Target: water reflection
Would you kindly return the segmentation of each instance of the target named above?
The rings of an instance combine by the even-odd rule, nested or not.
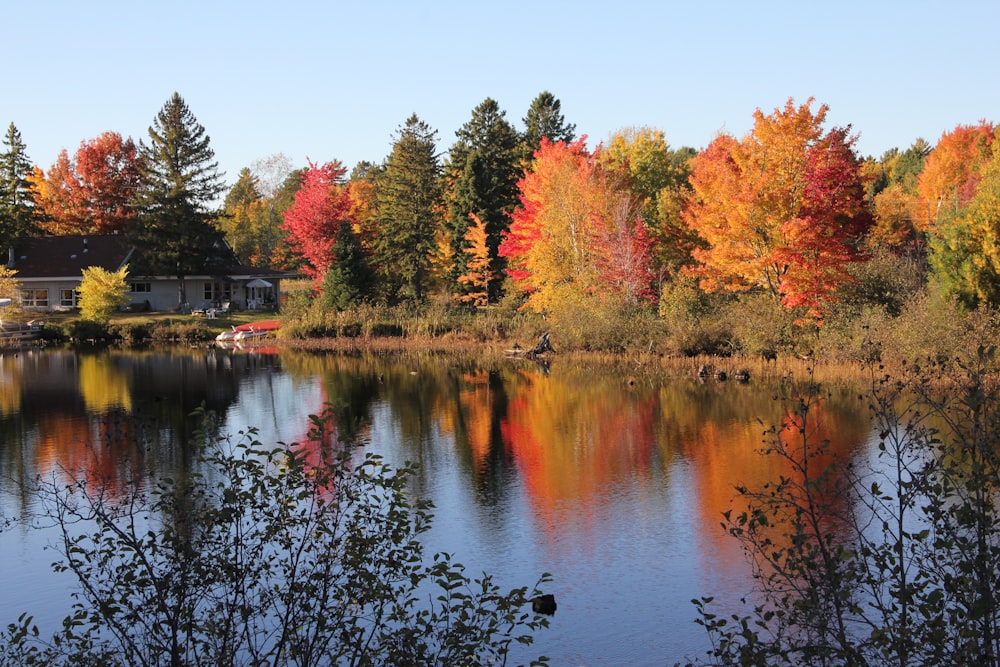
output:
[[[313,445],[307,456],[317,463],[341,442],[357,442],[397,464],[413,460],[421,465],[413,490],[435,501],[437,520],[427,539],[428,549],[455,552],[471,572],[494,572],[504,586],[531,584],[542,571],[551,571],[560,608],[552,627],[522,659],[544,652],[557,664],[663,664],[704,649],[704,636],[694,624],[690,598],[709,593],[736,600],[751,587],[741,551],[720,527],[721,513],[732,505],[735,484],[755,486],[788,471],[759,453],[766,427],[794,415],[775,394],[796,394],[788,387],[624,379],[601,368],[554,363],[549,373],[514,360],[488,364],[424,356],[391,359],[267,351],[179,349],[162,352],[89,354],[60,351],[0,356],[0,507],[8,517],[32,508],[25,484],[36,477],[74,468],[117,487],[129,480],[190,470],[196,459],[186,444],[199,424],[190,413],[202,404],[217,414],[216,435],[237,437],[251,425],[262,442],[306,442],[312,415],[330,406],[334,430],[323,445]],[[829,441],[830,456],[850,456],[866,439],[870,426],[851,386],[824,393],[809,412],[809,438]],[[13,592],[0,607],[10,620],[26,609],[55,623],[66,610],[64,596],[47,611],[30,608],[38,593],[18,583],[31,559],[23,532],[9,531],[0,543],[0,586]]]

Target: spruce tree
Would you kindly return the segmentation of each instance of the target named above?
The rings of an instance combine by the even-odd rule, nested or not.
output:
[[[35,231],[39,215],[35,205],[35,190],[30,178],[33,168],[20,134],[15,125],[11,122],[2,142],[4,149],[0,154],[0,248],[5,250],[13,245],[19,240]]]
[[[518,183],[521,173],[521,150],[519,136],[495,100],[488,98],[473,110],[472,118],[455,133],[458,139],[450,151],[448,169],[450,180],[447,198],[449,208],[448,229],[456,262],[451,275],[452,289],[462,292],[469,290],[456,279],[468,271],[465,262],[467,245],[466,234],[472,221],[471,215],[477,216],[485,225],[492,276],[501,276],[505,261],[497,253],[502,233],[509,227],[509,215],[518,203]],[[488,292],[490,301],[496,301],[499,296],[500,282],[499,278],[490,281]]]
[[[523,121],[525,126],[525,130],[522,140],[525,161],[530,161],[535,150],[540,146],[542,138],[546,137],[554,142],[563,141],[570,144],[575,138],[575,124],[566,124],[565,119],[561,111],[561,103],[550,91],[543,91],[533,100]]]
[[[177,276],[180,280],[179,303],[186,302],[185,275],[223,269],[234,260],[214,224],[217,215],[212,208],[224,185],[208,136],[179,94],[175,92],[159,112],[149,130],[149,144],[140,143],[142,183],[137,200],[140,216],[134,239],[141,256],[141,270]]]
[[[324,278],[323,287],[323,300],[326,307],[340,311],[345,310],[364,301],[370,293],[373,283],[373,277],[360,243],[350,224],[346,223],[340,225],[332,251],[333,261]]]
[[[375,195],[379,233],[375,246],[375,262],[383,278],[390,299],[406,298],[418,301],[423,300],[430,263],[429,253],[434,247],[435,234],[440,224],[440,211],[442,204],[439,162],[435,144],[436,132],[414,114],[399,129],[391,153],[386,160],[383,171],[377,178]]]

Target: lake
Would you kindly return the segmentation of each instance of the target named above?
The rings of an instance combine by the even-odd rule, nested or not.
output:
[[[557,355],[547,369],[525,360],[457,361],[441,355],[371,356],[320,354],[270,348],[235,350],[181,348],[143,352],[3,351],[0,363],[0,520],[41,515],[30,489],[32,480],[61,475],[63,469],[86,470],[119,484],[131,476],[169,475],[193,463],[183,444],[197,427],[190,413],[203,404],[217,415],[224,433],[236,434],[252,425],[263,443],[304,441],[312,415],[333,405],[338,435],[396,463],[419,462],[413,491],[435,502],[435,524],[424,540],[429,552],[448,551],[472,573],[489,572],[506,588],[533,584],[543,572],[550,572],[559,609],[528,651],[513,654],[519,662],[544,653],[556,665],[662,665],[702,655],[708,646],[690,599],[709,594],[730,608],[751,591],[750,573],[738,544],[721,529],[721,513],[732,505],[735,484],[759,485],[780,473],[779,464],[760,455],[765,429],[786,415],[777,374],[745,383],[701,381],[692,373],[672,378],[637,367],[628,373],[601,366],[563,363]],[[53,627],[68,613],[73,580],[51,572],[53,534],[16,523],[0,534],[0,624],[28,611],[43,628]],[[847,457],[864,454],[870,446],[871,422],[854,386],[827,386],[811,416],[811,437],[829,440],[831,450]]]

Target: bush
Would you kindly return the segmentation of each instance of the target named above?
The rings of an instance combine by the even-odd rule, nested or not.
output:
[[[731,665],[1000,665],[1000,470],[1000,380],[994,347],[982,347],[962,357],[910,364],[895,378],[872,365],[872,388],[865,398],[873,414],[877,448],[869,458],[836,459],[825,443],[813,441],[813,414],[822,394],[819,387],[789,398],[788,420],[770,430],[763,453],[780,458],[783,475],[761,488],[738,488],[742,511],[725,513],[727,529],[749,554],[759,588],[749,613],[724,616],[714,613],[710,596],[694,601],[712,643],[708,663]]]
[[[221,441],[200,457],[201,471],[180,480],[161,478],[147,491],[137,481],[124,498],[114,499],[84,474],[64,486],[53,481],[45,493],[52,519],[62,530],[60,569],[73,573],[81,584],[73,611],[51,641],[43,641],[27,616],[9,626],[0,659],[2,665],[423,665],[502,664],[513,641],[530,645],[534,632],[548,623],[527,607],[538,591],[522,587],[504,593],[488,575],[471,579],[448,553],[425,559],[420,539],[432,520],[430,505],[407,492],[413,466],[392,470],[377,456],[331,449],[332,412],[315,418],[307,443],[266,447],[247,433],[234,445]]]

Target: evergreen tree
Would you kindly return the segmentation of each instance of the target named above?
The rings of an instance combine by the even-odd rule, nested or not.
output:
[[[341,224],[332,251],[333,261],[324,278],[323,287],[323,300],[326,307],[341,311],[358,304],[366,299],[374,283],[372,272],[366,260],[361,245],[350,224]]]
[[[435,234],[438,228],[442,203],[439,163],[435,143],[436,133],[414,113],[399,130],[391,153],[386,160],[384,170],[377,179],[375,196],[379,236],[375,244],[375,262],[384,279],[390,299],[405,297],[419,301],[423,299],[430,262],[429,254],[434,246]]]
[[[533,100],[523,121],[525,126],[525,131],[523,137],[523,157],[525,161],[531,161],[534,152],[540,146],[542,138],[547,138],[554,143],[561,141],[571,143],[575,138],[575,124],[567,124],[561,111],[561,103],[550,91],[543,91]]]
[[[30,178],[33,168],[20,134],[15,125],[11,123],[2,141],[4,149],[0,154],[0,248],[5,249],[10,247],[21,238],[34,232],[38,221],[38,212],[35,207],[34,185]]]
[[[451,149],[449,157],[448,229],[456,262],[451,277],[451,288],[466,292],[457,279],[468,271],[463,258],[468,257],[466,235],[473,214],[484,223],[487,237],[491,274],[498,277],[490,282],[487,290],[490,302],[499,298],[500,279],[506,262],[497,253],[503,233],[509,228],[509,215],[518,203],[518,181],[521,175],[521,147],[517,132],[505,118],[505,114],[494,99],[488,98],[473,110],[472,118],[456,132],[458,140]]]
[[[149,130],[150,144],[140,144],[142,181],[137,203],[141,214],[134,241],[140,250],[143,271],[177,276],[180,280],[179,303],[187,301],[183,278],[190,274],[222,269],[234,259],[214,224],[216,214],[210,207],[225,187],[207,134],[179,94],[175,92],[158,114]]]

